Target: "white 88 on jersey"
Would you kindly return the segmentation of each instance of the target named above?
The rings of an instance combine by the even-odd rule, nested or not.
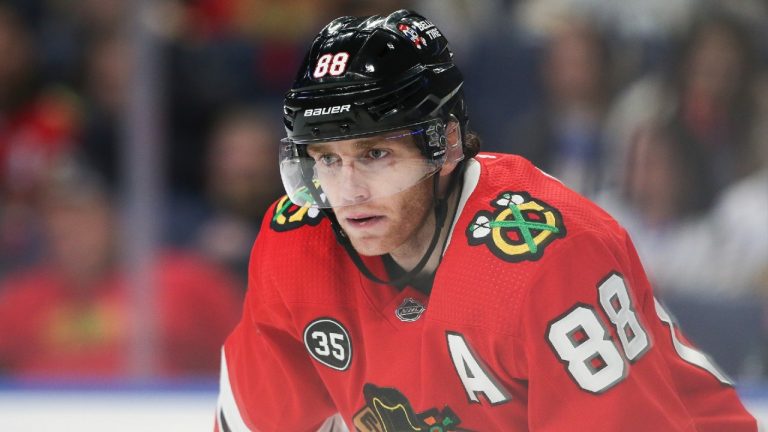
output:
[[[645,328],[639,319],[627,286],[621,275],[612,271],[597,287],[600,307],[613,325],[623,351],[623,356],[610,332],[592,305],[578,304],[550,324],[547,331],[547,339],[561,362],[565,364],[569,374],[580,387],[589,392],[598,394],[606,391],[622,381],[629,375],[629,364],[637,361],[651,348],[651,340]],[[684,361],[708,371],[725,385],[732,385],[731,381],[721,373],[706,355],[681,343],[677,337],[672,320],[662,306],[656,302],[655,307],[660,320],[669,326],[675,350]]]
[[[596,313],[590,306],[582,305],[575,308],[551,325],[548,332],[549,340],[561,360],[567,364],[567,370],[580,387],[592,393],[599,393],[603,392],[619,382],[625,377],[627,369],[626,363],[616,348],[607,330],[598,318]]]
[[[650,346],[647,333],[638,320],[637,315],[628,292],[628,289],[623,279],[615,273],[598,286],[600,304],[612,323],[615,327],[626,356],[628,360],[633,361],[640,357]]]

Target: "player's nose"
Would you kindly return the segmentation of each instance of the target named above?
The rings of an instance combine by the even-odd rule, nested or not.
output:
[[[355,163],[344,164],[341,170],[340,180],[341,198],[344,205],[351,205],[367,201],[371,198],[370,189],[366,177],[360,170],[355,167]]]

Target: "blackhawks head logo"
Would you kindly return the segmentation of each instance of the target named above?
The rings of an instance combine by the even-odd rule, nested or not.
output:
[[[477,213],[473,221],[467,229],[467,234],[470,245],[477,245],[486,244],[495,255],[509,262],[517,262],[525,260],[536,260],[541,257],[546,246],[556,239],[565,236],[566,232],[560,213],[554,208],[541,201],[531,198],[526,192],[503,192],[490,204],[495,208],[493,212],[482,210]]]
[[[274,209],[274,213],[271,220],[270,227],[276,231],[282,232],[297,228],[306,225],[316,226],[320,222],[323,216],[316,207],[296,206],[287,196],[283,196],[278,202]]]
[[[447,406],[440,410],[433,408],[421,413],[416,413],[407,398],[398,389],[381,387],[368,383],[366,383],[363,390],[366,402],[366,406],[355,414],[353,420],[356,432],[458,432],[467,430],[459,427],[461,421],[451,409]]]

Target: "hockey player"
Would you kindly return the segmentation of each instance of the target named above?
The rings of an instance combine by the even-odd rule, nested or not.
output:
[[[756,421],[741,404],[731,382],[707,357],[686,341],[662,306],[657,303],[628,235],[610,216],[522,158],[510,155],[477,153],[477,139],[468,131],[461,76],[443,35],[429,20],[405,9],[386,16],[334,19],[315,39],[284,103],[286,137],[281,144],[280,170],[287,195],[272,206],[251,255],[248,294],[241,323],[224,344],[217,429],[221,431],[595,431],[756,431]]]

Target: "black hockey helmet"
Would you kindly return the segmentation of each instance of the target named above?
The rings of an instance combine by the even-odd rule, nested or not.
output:
[[[430,167],[426,176],[437,171],[445,161],[446,146],[445,127],[452,118],[458,123],[463,143],[467,120],[462,88],[463,78],[453,61],[447,40],[435,25],[420,15],[408,10],[399,10],[387,16],[355,17],[341,17],[328,24],[313,41],[291,89],[285,96],[284,123],[287,135],[281,145],[281,172],[286,189],[294,203],[317,205],[318,199],[312,200],[306,192],[311,187],[306,165],[299,160],[306,155],[306,145],[376,135],[392,131],[410,130]]]

